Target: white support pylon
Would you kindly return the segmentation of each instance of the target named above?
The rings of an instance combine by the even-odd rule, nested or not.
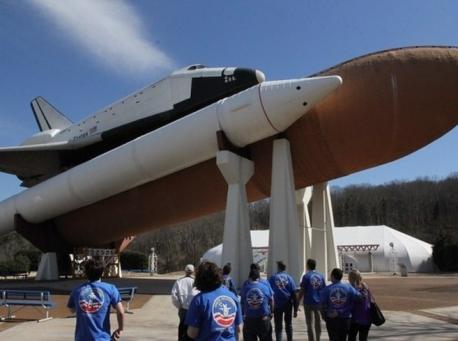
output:
[[[340,268],[340,261],[335,240],[334,231],[335,227],[333,215],[333,211],[331,198],[330,189],[327,183],[325,188],[326,202],[326,223],[327,221],[326,230],[327,253],[328,269],[330,270],[334,268]]]
[[[217,153],[217,165],[228,185],[228,190],[226,207],[223,239],[222,262],[221,267],[229,261],[232,266],[231,276],[235,281],[237,287],[241,286],[249,271],[249,267],[253,260],[248,207],[246,191],[245,185],[254,173],[254,163],[251,161],[229,151],[224,150]]]
[[[273,144],[272,171],[270,214],[269,248],[268,267],[268,275],[272,274],[276,272],[276,261],[284,261],[287,266],[287,272],[298,282],[302,273],[299,260],[301,256],[299,252],[300,237],[293,172],[290,145],[288,139],[276,139]]]
[[[305,260],[311,257],[311,226],[310,215],[308,209],[308,205],[311,199],[312,195],[312,187],[307,187],[296,191],[296,200],[298,216],[299,228],[299,236],[300,244],[299,248],[301,257],[299,261],[302,269],[305,270]]]
[[[58,267],[56,253],[52,252],[43,253],[41,257],[36,276],[35,280],[39,281],[46,280],[57,280],[59,275],[58,271]]]
[[[327,183],[313,185],[312,202],[312,220],[311,218],[312,229],[311,258],[315,259],[317,263],[317,270],[323,273],[327,277],[331,269],[339,266],[338,256],[334,240],[334,223],[332,211],[332,207],[329,188]]]

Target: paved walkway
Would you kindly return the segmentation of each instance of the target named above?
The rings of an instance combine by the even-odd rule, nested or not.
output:
[[[386,322],[384,326],[371,328],[370,340],[423,341],[458,340],[458,307],[445,308],[426,310],[417,313],[397,312],[385,312]],[[176,311],[171,304],[170,295],[155,295],[141,309],[135,310],[133,314],[126,314],[126,329],[122,339],[126,341],[138,341],[149,340],[166,341],[175,340],[178,320]],[[0,340],[11,341],[22,341],[26,340],[43,341],[68,341],[73,340],[75,318],[56,319],[43,323],[27,322],[6,330],[0,333]],[[307,340],[303,313],[300,312],[298,318],[294,320],[294,340]],[[322,340],[328,340],[325,326],[323,324],[323,331]],[[116,325],[114,313],[112,315],[112,326]]]

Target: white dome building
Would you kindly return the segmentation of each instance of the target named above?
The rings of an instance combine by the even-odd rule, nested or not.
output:
[[[432,260],[432,245],[384,225],[376,226],[336,227],[334,231],[335,241],[343,268],[347,271],[355,267],[363,272],[398,272],[404,269],[408,272],[431,272],[435,269]],[[267,259],[269,234],[269,230],[256,230],[251,232],[254,260],[263,267],[266,263]],[[221,266],[222,243],[209,250],[201,258],[213,262]]]
[[[341,259],[342,266],[347,270],[355,267],[361,271],[371,271],[370,256],[369,251],[372,255],[372,271],[379,272],[397,272],[404,267],[409,272],[432,272],[434,268],[432,260],[432,245],[406,234],[384,225],[374,226],[338,227],[334,229],[335,240]]]
[[[259,264],[261,271],[265,270],[267,266],[268,245],[269,239],[269,230],[251,230],[251,236],[253,255],[253,259],[255,263]],[[201,261],[205,260],[210,261],[216,264],[221,267],[224,264],[221,264],[222,248],[222,243],[205,252],[203,256],[201,257]]]

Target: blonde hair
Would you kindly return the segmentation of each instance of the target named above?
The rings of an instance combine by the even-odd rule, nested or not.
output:
[[[362,277],[360,271],[356,269],[352,269],[349,273],[348,275],[348,279],[352,286],[359,286],[362,282]]]

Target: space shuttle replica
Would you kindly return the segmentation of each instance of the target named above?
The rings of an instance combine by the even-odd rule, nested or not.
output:
[[[70,253],[76,247],[113,248],[120,250],[127,245],[129,237],[152,229],[171,225],[223,210],[226,204],[227,184],[217,167],[215,157],[219,150],[229,150],[252,161],[256,168],[246,187],[247,201],[252,202],[271,195],[272,142],[281,136],[290,142],[295,188],[299,189],[398,159],[426,145],[455,127],[458,122],[458,49],[450,47],[417,47],[390,50],[359,57],[305,78],[274,81],[267,81],[260,70],[230,67],[216,68],[194,65],[174,72],[169,76],[118,101],[74,124],[40,96],[30,103],[40,131],[19,146],[0,148],[0,171],[17,175],[26,189],[0,203],[0,234],[16,230],[44,252]]]

